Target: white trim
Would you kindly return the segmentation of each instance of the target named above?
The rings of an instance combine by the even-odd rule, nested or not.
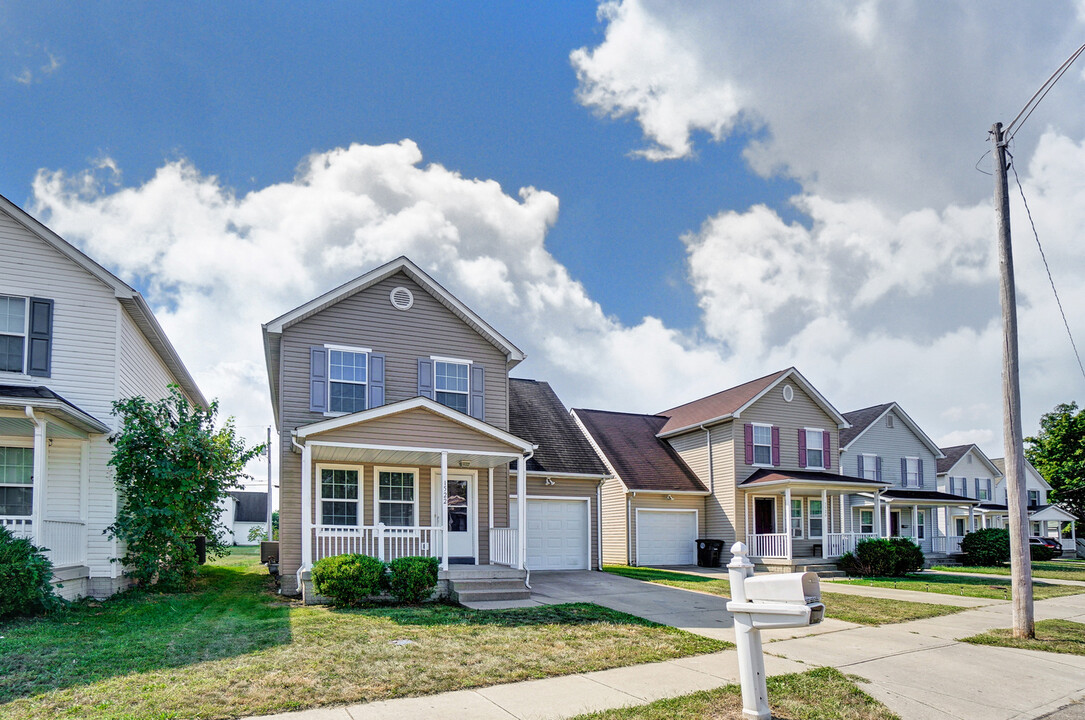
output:
[[[814,540],[817,539],[824,540],[826,530],[828,503],[821,497],[805,498],[807,508],[805,524],[806,524],[806,539]],[[817,519],[821,520],[822,526],[821,533],[815,536],[810,529],[810,521],[814,519],[810,505],[813,502],[818,502],[822,504],[821,513]],[[827,491],[823,490],[823,494]]]
[[[852,508],[856,513],[856,525],[859,529],[859,534],[873,534],[877,532],[877,525],[876,520],[878,515],[875,506],[872,505],[868,507],[862,506],[853,506]],[[869,532],[863,529],[865,524],[862,521],[862,513],[869,512],[871,515],[871,520]]]
[[[309,446],[314,446],[385,451],[423,452],[430,453],[448,452],[454,455],[475,455],[516,458],[521,456],[516,453],[476,450],[461,450],[446,448],[434,448],[407,446],[391,446],[361,443],[310,440],[305,443]]]
[[[695,541],[700,529],[699,518],[699,511],[696,509],[642,508],[636,508],[634,515],[636,529],[635,558],[637,567],[641,567],[640,556],[640,549],[641,531],[639,517],[640,512],[657,513],[693,513],[695,522],[694,526],[695,530]],[[696,558],[696,548],[694,548],[694,558]]]
[[[753,461],[749,466],[760,468],[771,468],[776,467],[772,461],[772,452],[773,448],[772,435],[772,430],[775,426],[771,423],[751,422],[751,444],[753,451]],[[769,453],[769,460],[767,464],[757,462],[757,451],[758,446],[756,429],[760,427],[769,429],[769,441],[768,445]],[[762,444],[761,447],[766,447]]]
[[[877,464],[879,455],[872,453],[858,453],[859,456],[863,457],[864,461],[863,474],[862,479],[874,482],[878,482],[877,477]],[[866,478],[867,466],[867,460],[872,460],[870,468],[874,478]]]
[[[7,299],[17,299],[23,301],[23,326],[21,335],[15,334],[7,330],[0,332],[0,336],[13,337],[22,337],[23,341],[23,349],[20,370],[14,371],[0,370],[0,376],[15,376],[21,379],[30,377],[27,371],[29,348],[29,325],[31,310],[30,298],[27,296],[5,294],[0,294],[0,298]]]
[[[419,468],[399,466],[373,466],[373,525],[377,526],[381,522],[379,510],[381,501],[379,497],[379,473],[383,471],[403,473],[409,472],[414,476],[413,503],[413,521],[410,526],[400,526],[386,525],[386,527],[418,527],[423,525],[419,516],[420,504],[419,500],[420,490],[420,473]],[[402,501],[382,501],[397,504],[407,504]]]
[[[764,494],[747,494],[753,501],[753,521],[750,528],[747,530],[748,534],[777,534],[778,530],[778,525],[777,521],[778,511],[777,502],[778,495]],[[756,501],[759,497],[772,500],[773,504],[772,521],[772,531],[768,533],[759,533],[756,528],[757,520]]]
[[[359,464],[327,462],[317,461],[315,465],[316,474],[313,479],[315,486],[315,496],[319,505],[313,525],[320,528],[329,527],[361,527],[365,525],[363,504],[364,500],[364,466]],[[344,498],[324,498],[322,494],[322,469],[357,471],[358,478],[358,496],[356,500]],[[325,525],[323,519],[323,505],[324,501],[333,502],[355,502],[357,511],[357,524],[352,526]]]
[[[593,570],[591,557],[592,539],[592,529],[591,496],[560,496],[538,495],[526,494],[527,503],[525,509],[531,500],[573,501],[582,501],[587,503],[587,530],[586,563],[586,570]],[[509,496],[510,506],[512,500],[518,500],[518,495],[514,493]],[[519,516],[519,502],[517,502],[517,511]],[[526,545],[526,527],[524,534]]]
[[[344,351],[356,353],[363,353],[367,354],[372,352],[372,348],[367,348],[333,344],[326,343],[322,346],[326,349],[331,350]]]
[[[789,403],[793,401],[794,397],[794,388],[789,384],[785,384],[782,390],[782,396],[785,402]]]
[[[366,348],[329,344],[325,343],[324,347],[327,352],[325,366],[326,387],[325,406],[329,409],[322,414],[326,417],[339,417],[350,414],[342,411],[330,411],[332,382],[363,386],[364,392],[364,403],[368,409],[369,403],[370,381],[370,359],[371,349]],[[365,380],[361,382],[348,380],[334,380],[331,376],[331,351],[365,355],[366,360],[365,367]]]
[[[597,455],[602,461],[609,473],[609,477],[617,480],[625,493],[631,492],[630,488],[624,482],[606,455],[601,449],[583,422],[574,409],[569,412],[579,428]],[[626,527],[629,528],[628,516],[627,518]],[[629,558],[627,552],[627,563]]]
[[[807,456],[804,460],[806,461],[804,469],[809,470],[826,470],[826,454],[824,450],[825,438],[828,431],[823,428],[804,427],[803,430],[806,434],[805,441]],[[810,441],[809,432],[817,432],[821,434],[820,442],[817,449],[822,454],[822,461],[820,465],[813,465],[809,464]],[[831,446],[831,434],[830,437],[830,448]]]
[[[472,535],[472,546],[475,566],[480,564],[479,551],[479,532],[478,511],[479,493],[478,470],[471,468],[458,468],[448,467],[446,471],[449,481],[453,480],[456,475],[470,475],[469,486],[468,519]],[[445,536],[445,548],[448,549],[448,521],[442,503],[444,494],[441,479],[441,469],[434,467],[431,471],[431,514],[439,508],[443,519],[443,523],[438,523],[444,528]],[[446,552],[450,557],[464,557]]]
[[[971,457],[972,453],[976,453],[981,461],[992,473],[991,477],[1004,477],[1003,473],[993,463],[977,445],[973,443],[966,452],[963,453],[955,464],[943,472],[937,472],[938,476],[947,476],[954,471],[957,466],[967,457]]]
[[[905,464],[905,470],[904,475],[901,479],[901,486],[904,488],[922,488],[922,479],[920,473],[920,465],[922,461],[922,458],[911,456],[904,456]],[[909,465],[911,461],[915,461],[916,473],[916,484],[911,484],[908,479],[909,471]]]
[[[431,355],[429,359],[438,362],[472,365],[473,361],[466,359],[441,356]]]
[[[299,427],[293,433],[301,440],[308,436],[421,408],[460,424],[526,452],[533,450],[534,445],[496,427],[459,412],[427,398],[419,396],[410,399],[361,411]]]
[[[801,496],[797,497],[790,497],[791,509],[788,515],[788,531],[789,535],[793,540],[797,539],[802,540],[807,539],[805,523],[807,513],[806,508],[805,497]],[[799,535],[794,535],[794,520],[799,519]],[[797,518],[794,513],[794,503],[799,502],[799,514]]]
[[[434,400],[442,405],[445,405],[437,400],[438,393],[442,393],[463,396],[465,399],[465,408],[464,413],[470,415],[471,405],[471,388],[472,362],[468,360],[456,359],[431,356],[432,366],[432,389]],[[466,366],[467,370],[466,378],[467,384],[467,389],[462,391],[460,390],[438,389],[437,384],[438,373],[437,369],[437,363],[443,363],[447,366],[452,365]]]

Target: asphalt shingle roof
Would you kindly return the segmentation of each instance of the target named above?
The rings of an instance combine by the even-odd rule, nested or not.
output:
[[[886,403],[842,414],[851,427],[840,430],[840,446],[845,447],[863,432],[889,408],[894,404]]]
[[[945,457],[937,460],[937,474],[947,473],[974,445],[973,443],[945,448],[940,448]]]
[[[955,495],[938,491],[906,489],[891,489],[884,491],[883,496],[892,499],[942,501],[948,502],[959,501],[962,503],[974,504],[977,500],[968,498],[964,496]]]
[[[620,478],[630,490],[689,491],[706,492],[707,489],[667,442],[656,437],[668,419],[658,415],[646,415],[595,410],[576,409],[575,412]]]
[[[549,384],[545,382],[527,379],[509,378],[509,391],[510,433],[540,446],[526,463],[528,472],[574,473],[604,476],[609,472]]]
[[[732,414],[774,383],[792,368],[788,368],[685,404],[661,412],[656,415],[662,417],[665,421],[659,432],[666,433]]]
[[[234,522],[267,522],[267,500],[268,496],[267,492],[245,491],[232,491],[228,494],[237,501],[234,518]]]
[[[884,486],[884,483],[878,483],[863,478],[841,475],[834,473],[805,470],[786,470],[770,468],[763,468],[756,471],[739,485],[743,486],[769,483],[784,480],[791,480],[807,482],[846,483],[853,483],[872,487],[876,489]]]

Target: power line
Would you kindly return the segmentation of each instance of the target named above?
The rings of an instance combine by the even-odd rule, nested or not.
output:
[[[1073,63],[1085,50],[1085,44],[1083,44],[1057,69],[1029,100],[1014,119],[1007,125],[1004,131],[1004,138],[1006,142],[1012,139],[1016,132],[1027,120],[1046,95],[1062,77]],[[1017,124],[1020,119],[1020,125]]]
[[[1011,156],[1010,168],[1013,172],[1026,212],[1038,248],[1055,298],[1067,333],[1083,377],[1085,379],[1085,366],[1082,361],[1065,314],[1061,300],[1057,291],[1049,265],[1035,226],[1021,183]]]

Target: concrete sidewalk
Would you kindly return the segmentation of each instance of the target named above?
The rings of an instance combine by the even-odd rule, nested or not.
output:
[[[1004,581],[1009,581],[1011,576],[997,574],[981,573],[959,572],[940,570],[925,570],[924,572],[940,575],[948,575],[960,577],[970,577],[992,579],[996,579]],[[1085,587],[1085,581],[1060,579],[1040,577],[1033,576],[1033,581],[1036,582],[1061,585],[1069,585]]]

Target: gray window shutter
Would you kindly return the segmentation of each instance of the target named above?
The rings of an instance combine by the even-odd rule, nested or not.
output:
[[[924,483],[924,463],[922,457],[917,461],[918,475],[918,486],[922,487]]]
[[[974,498],[979,499],[980,479],[978,478],[974,478],[975,492]]]
[[[989,478],[987,480],[987,489],[988,498],[991,502],[994,500],[993,493],[993,480]]]
[[[310,412],[326,412],[328,408],[327,399],[328,395],[327,378],[327,350],[322,346],[310,346]]]
[[[29,302],[30,306],[27,362],[27,374],[32,376],[45,377],[50,377],[51,369],[51,360],[53,299],[30,298]]]
[[[948,490],[949,494],[956,495],[955,480],[951,475],[948,479]]]
[[[864,457],[861,453],[857,455],[857,476],[861,478],[864,477]]]
[[[806,433],[804,429],[798,429],[798,444],[799,466],[804,469],[807,465],[807,450]]]
[[[435,399],[434,390],[434,384],[433,361],[429,358],[418,358],[418,395],[433,400]]]
[[[380,353],[369,353],[369,388],[368,386],[369,397],[368,408],[380,407],[385,404],[385,364],[386,358],[384,354]]]
[[[900,462],[901,466],[901,485],[907,487],[907,459],[902,457]]]
[[[470,415],[475,418],[481,420],[485,420],[484,406],[485,376],[485,371],[483,366],[473,363],[470,367],[471,378],[470,379]]]
[[[880,482],[882,481],[882,460],[880,456],[875,457],[875,479]]]

